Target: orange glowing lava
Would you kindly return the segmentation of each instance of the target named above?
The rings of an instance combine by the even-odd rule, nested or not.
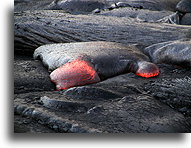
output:
[[[158,75],[159,75],[160,72],[156,72],[158,73],[136,73],[136,75],[147,78],[154,77]]]
[[[153,63],[145,61],[141,61],[143,62],[139,62],[138,65],[138,69],[135,74],[139,76],[147,78],[154,77],[160,74],[160,71],[158,67]]]
[[[87,84],[95,83],[100,81],[100,79],[96,72],[88,63],[88,62],[81,60],[77,59],[62,66],[53,71],[50,75],[51,80],[56,84],[57,91],[58,90],[67,89],[75,86],[79,86]]]

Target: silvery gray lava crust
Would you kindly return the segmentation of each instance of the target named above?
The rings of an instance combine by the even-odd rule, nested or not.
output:
[[[163,63],[179,65],[185,67],[191,67],[191,40],[189,39],[184,39],[186,40],[181,40],[165,42],[152,45],[144,49],[144,53],[147,54],[154,63]]]
[[[98,41],[96,42],[88,42],[72,43],[58,44],[54,44],[42,46],[36,49],[34,53],[34,59],[41,59],[44,65],[45,65],[49,68],[48,69],[52,71],[61,66],[69,62],[71,62],[78,59],[86,61],[92,65],[97,72],[107,78],[117,74],[122,73],[133,70],[135,71],[138,66],[138,63],[145,61],[145,62],[149,62],[149,58],[144,54],[137,48],[132,46],[129,46],[118,43],[112,42],[108,42]],[[136,68],[133,68],[133,66],[137,66]]]

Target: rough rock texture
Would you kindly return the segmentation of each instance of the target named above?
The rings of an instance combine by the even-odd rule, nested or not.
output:
[[[98,8],[99,9],[103,9],[109,6],[109,2],[104,0],[54,0],[50,5],[49,4],[47,9],[52,10],[64,10],[66,12],[73,14],[87,14]]]
[[[27,92],[40,91],[50,90],[54,90],[55,87],[54,86],[51,82],[49,76],[49,74],[46,68],[43,67],[41,62],[38,61],[30,60],[16,59],[14,62],[14,92],[17,93]]]
[[[152,11],[144,9],[140,9],[130,8],[126,7],[128,8],[121,8],[110,10],[106,10],[102,11],[99,13],[96,14],[100,15],[111,16],[122,17],[126,17],[135,18],[137,21],[142,22],[156,22],[165,17],[173,14],[173,12],[169,11]]]
[[[42,45],[53,43],[63,43],[89,41],[110,41],[122,43],[135,46],[139,48],[143,51],[147,48],[155,47],[164,43],[173,41],[172,46],[176,43],[191,38],[191,27],[187,25],[166,24],[155,21],[163,15],[162,11],[157,12],[156,5],[151,5],[155,2],[159,2],[159,0],[146,5],[155,11],[145,10],[139,10],[135,11],[128,8],[121,8],[110,11],[104,11],[99,15],[92,14],[84,15],[72,15],[67,13],[63,10],[45,10],[53,0],[45,0],[41,1],[37,0],[15,0],[15,50],[14,73],[15,85],[14,108],[14,129],[15,133],[22,133],[26,132],[31,133],[125,133],[145,132],[143,133],[154,132],[191,132],[191,71],[190,67],[183,68],[179,66],[173,65],[157,64],[161,72],[159,76],[152,78],[142,78],[131,73],[116,76],[97,83],[79,87],[75,87],[62,91],[55,91],[55,87],[50,81],[48,69],[39,61],[35,61],[32,57],[34,50]],[[164,10],[176,10],[175,6],[178,1],[172,1],[160,0],[161,4],[169,3]],[[189,13],[186,13],[182,19],[183,24],[189,23]],[[142,6],[142,3],[136,3],[140,0],[134,0],[133,6]],[[140,16],[139,12],[146,12]],[[168,44],[170,50],[174,49]],[[123,13],[127,10],[130,14]],[[117,4],[117,0],[111,1]],[[150,15],[148,19],[144,16]],[[155,20],[152,24],[150,20]],[[182,58],[186,57],[184,53]],[[142,19],[141,22],[137,17]],[[133,0],[128,2],[132,3]]]
[[[76,14],[87,14],[91,12],[96,8],[101,9],[110,9],[117,4],[120,6],[136,7],[137,8],[153,10],[170,10],[174,12],[176,4],[180,1],[178,0],[119,0],[70,0],[16,0],[15,3],[15,11],[37,10],[62,10],[69,13]]]
[[[15,12],[19,12],[29,10],[31,11],[36,10],[42,10],[47,9],[49,5],[50,5],[53,0],[14,0],[14,10]]]
[[[184,88],[189,86],[191,74],[189,70],[174,67],[167,65],[159,65],[162,70],[162,72],[160,76],[156,78],[148,79],[138,77],[131,73],[115,77],[96,84],[68,89],[65,91],[32,92],[19,94],[15,94],[15,113],[30,118],[34,121],[57,132],[102,132],[107,133],[136,132],[190,132],[191,128],[189,115],[190,117],[189,106],[190,108],[191,97],[188,89]],[[189,116],[185,117],[182,113]],[[175,87],[177,83],[179,87]]]
[[[109,16],[85,15],[73,15],[62,13],[59,11],[44,11],[38,11],[15,13],[15,52],[20,53],[28,54],[32,55],[35,49],[41,45],[53,43],[81,42],[84,41],[109,41],[118,42],[126,44],[139,44],[144,46],[148,46],[152,44],[168,41],[180,39],[191,36],[191,27],[187,26],[182,26],[166,24],[142,23],[138,22],[134,19],[130,18],[121,18]]]
[[[187,13],[182,17],[181,21],[181,25],[191,25],[191,13]]]
[[[49,128],[35,121],[28,117],[25,117],[18,115],[15,114],[14,117],[14,133],[57,133],[53,130],[52,130]]]
[[[14,62],[14,92],[17,93],[27,92],[40,91],[50,90],[54,90],[55,87],[54,86],[51,82],[49,76],[49,74],[46,68],[43,67],[41,62],[32,60],[30,58],[26,60],[23,60],[22,57],[18,57],[20,58],[16,58]]]

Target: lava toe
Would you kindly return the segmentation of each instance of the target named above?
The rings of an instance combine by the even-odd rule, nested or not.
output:
[[[149,78],[149,77],[153,77],[159,75],[160,71],[158,67],[154,64],[149,62],[144,61],[144,62],[142,61],[140,62],[138,62],[138,68],[135,74],[139,76]]]
[[[57,91],[58,90],[67,89],[75,86],[79,86],[87,84],[95,83],[100,81],[100,79],[93,67],[86,61],[80,60],[78,59],[71,62],[67,63],[60,67],[54,70],[50,75],[51,80],[56,84]]]

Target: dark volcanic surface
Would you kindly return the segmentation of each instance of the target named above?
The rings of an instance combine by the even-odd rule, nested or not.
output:
[[[98,14],[87,12],[75,15],[67,13],[62,10],[46,10],[52,1],[48,0],[41,1],[37,0],[28,1],[26,0],[17,0],[15,3],[15,48],[14,71],[14,114],[14,132],[17,133],[141,133],[158,133],[191,132],[191,69],[190,65],[191,61],[190,54],[191,26],[187,25],[182,25],[162,23],[157,20],[175,13],[170,8],[163,11],[152,11],[143,7],[139,8],[116,8],[112,10],[103,10]],[[154,59],[149,59],[153,62],[155,62],[160,69],[160,75],[152,78],[143,78],[131,73],[122,74],[105,80],[98,83],[68,89],[60,91],[55,91],[55,86],[50,80],[48,69],[40,61],[32,59],[34,50],[42,45],[54,43],[63,43],[80,42],[84,41],[109,41],[122,43],[126,45],[131,45],[135,46],[147,54],[146,49],[156,51]],[[189,24],[190,11],[182,17],[183,24]],[[156,56],[158,59],[160,54],[164,56],[161,58],[170,57],[171,59],[157,63]],[[183,46],[177,43],[182,43],[184,39],[189,41]],[[166,49],[171,53],[176,52],[175,56],[169,55]],[[32,11],[25,11],[30,7]],[[168,47],[165,42],[169,42]],[[90,10],[83,8],[82,10]],[[183,47],[182,49],[176,47]]]

